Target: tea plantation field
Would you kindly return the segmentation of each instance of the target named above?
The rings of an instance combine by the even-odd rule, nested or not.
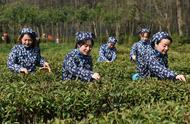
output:
[[[6,65],[7,57],[13,44],[0,44],[0,123],[51,123],[55,124],[70,123],[74,123],[87,124],[92,123],[103,124],[107,123],[116,124],[127,124],[136,123],[134,124],[151,123],[155,124],[158,123],[170,124],[179,123],[190,123],[190,44],[172,44],[169,53],[169,65],[172,70],[187,75],[187,82],[172,81],[166,80],[161,81],[154,78],[144,80],[134,81],[131,80],[131,74],[135,72],[135,65],[129,61],[129,53],[131,44],[117,45],[118,53],[118,57],[116,61],[112,63],[97,63],[99,44],[95,44],[91,54],[93,58],[94,67],[94,71],[99,72],[102,78],[101,81],[88,83],[77,81],[61,81],[61,69],[64,56],[75,46],[67,43],[60,44],[46,43],[41,43],[41,52],[43,57],[45,57],[50,64],[52,69],[52,73],[43,73],[38,70],[35,74],[30,74],[26,76],[12,73],[8,70]]]

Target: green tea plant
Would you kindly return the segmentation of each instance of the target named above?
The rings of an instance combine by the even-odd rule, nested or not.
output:
[[[152,78],[136,81],[131,81],[131,74],[135,72],[135,67],[134,63],[131,63],[129,59],[129,52],[130,48],[129,45],[118,45],[118,57],[116,61],[112,63],[99,63],[96,61],[98,56],[99,45],[95,44],[92,54],[95,71],[100,73],[102,78],[100,81],[87,82],[75,81],[61,81],[61,70],[64,57],[73,47],[73,45],[68,43],[61,44],[45,43],[41,43],[41,53],[50,64],[52,69],[52,73],[44,73],[38,70],[33,74],[26,75],[16,74],[8,70],[6,65],[8,53],[10,52],[13,44],[7,45],[1,43],[0,50],[0,56],[1,58],[0,65],[0,123],[52,123],[56,124],[61,123],[115,123],[123,124],[130,123],[190,123],[190,108],[189,104],[190,100],[190,85],[189,81],[190,69],[189,64],[190,61],[189,44],[178,46],[180,47],[173,46],[169,54],[169,64],[171,69],[185,74],[187,77],[187,82],[185,83],[177,81],[163,80],[157,80],[156,78]]]

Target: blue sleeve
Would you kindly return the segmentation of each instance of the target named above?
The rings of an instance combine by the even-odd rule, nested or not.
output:
[[[43,57],[40,57],[40,66],[43,66],[45,62],[45,61]]]
[[[100,48],[99,54],[101,58],[102,61],[107,61],[109,60],[105,57],[104,53],[105,55],[105,49],[106,49],[103,44]]]
[[[65,61],[65,69],[69,71],[69,72],[75,76],[85,80],[89,81],[93,78],[92,77],[93,72],[91,70],[92,68],[91,66],[91,69],[88,70],[81,67],[79,67],[78,68],[77,63],[73,57],[67,57]]]
[[[18,60],[17,54],[17,50],[15,46],[14,49],[13,47],[8,57],[8,61],[7,62],[8,69],[10,69],[12,71],[16,72],[20,72],[20,70],[22,67],[18,64],[16,64],[17,58]]]
[[[166,66],[166,68],[169,68],[168,61],[168,55],[166,53],[166,56],[164,58],[164,62]]]
[[[162,79],[165,79],[166,78],[174,80],[176,76],[176,73],[170,70],[163,65],[159,63],[156,59],[157,58],[151,57],[153,58],[150,58],[149,62],[148,65],[149,63],[149,68],[152,73],[156,76]]]
[[[111,62],[115,60],[117,58],[116,51],[117,51],[116,48],[115,48],[113,53]]]
[[[135,55],[136,55],[137,47],[137,43],[133,44],[133,45],[130,51],[130,60],[132,60],[132,56]]]

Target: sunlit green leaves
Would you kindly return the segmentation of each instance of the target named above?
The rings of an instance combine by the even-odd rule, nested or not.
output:
[[[41,48],[42,55],[47,59],[50,64],[52,69],[52,73],[44,73],[38,70],[34,74],[24,75],[16,74],[9,71],[6,66],[7,56],[11,48],[10,46],[4,47],[5,44],[1,44],[0,49],[0,57],[1,55],[0,68],[0,122],[5,123],[11,123],[15,122],[24,123],[73,123],[119,123],[123,124],[140,123],[185,123],[190,121],[189,115],[190,107],[189,105],[190,99],[189,69],[188,71],[189,65],[188,50],[189,45],[178,47],[180,49],[171,49],[169,56],[170,68],[178,72],[182,72],[187,75],[188,81],[186,84],[178,81],[173,81],[165,80],[163,81],[153,78],[136,81],[131,81],[131,74],[135,72],[135,65],[129,61],[129,47],[124,45],[122,46],[118,45],[118,57],[116,61],[112,63],[96,63],[99,47],[95,47],[92,52],[94,67],[94,71],[99,72],[102,77],[101,81],[88,82],[74,81],[61,81],[61,70],[63,59],[67,52],[73,48],[71,44],[52,44],[50,43],[46,44],[41,44]],[[184,48],[185,53],[181,52]]]

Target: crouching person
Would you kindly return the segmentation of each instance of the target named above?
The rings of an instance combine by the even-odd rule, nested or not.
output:
[[[100,62],[111,62],[115,61],[117,56],[116,52],[117,50],[115,46],[115,45],[117,42],[117,40],[113,37],[109,37],[107,42],[106,44],[102,44],[99,51],[99,56],[97,61]]]
[[[62,69],[62,80],[79,80],[77,79],[84,81],[100,80],[100,76],[99,73],[93,72],[92,65],[93,67],[92,61],[92,57],[91,59],[90,53],[92,49],[94,43],[93,38],[94,35],[92,33],[88,32],[77,32],[76,35],[76,42],[75,49],[68,53],[64,59]]]
[[[41,57],[40,53],[40,49],[37,45],[36,47],[36,36],[32,30],[31,28],[23,28],[20,33],[18,40],[19,43],[14,46],[11,51],[9,55],[7,63],[8,69],[9,69],[14,72],[27,74],[31,72],[35,72],[36,70],[36,66],[40,66],[44,69],[45,69],[50,72],[51,70],[49,64]]]
[[[172,38],[167,34],[169,33],[163,32],[156,32],[158,33],[154,34],[151,40],[151,48],[152,46],[151,52],[144,57],[146,58],[142,58],[145,60],[145,68],[142,68],[144,69],[140,71],[142,72],[138,74],[139,78],[152,77],[157,77],[160,79],[166,79],[175,80],[186,81],[186,79],[184,75],[178,74],[176,72],[172,71],[168,68],[168,57],[167,53],[172,42]]]

